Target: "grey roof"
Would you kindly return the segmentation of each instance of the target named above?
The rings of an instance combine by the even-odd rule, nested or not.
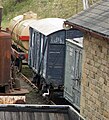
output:
[[[16,104],[10,105],[2,105],[1,103],[0,108],[0,120],[81,120],[79,119],[83,120],[85,119],[81,117],[81,115],[70,106],[65,105],[61,106],[63,105],[22,105],[18,104],[14,105]]]
[[[94,5],[89,8],[90,9],[85,10],[74,16],[73,16],[70,18],[66,20],[66,23],[73,25],[76,25],[91,31],[96,32],[105,36],[109,36],[109,0],[100,0],[102,1],[98,2]]]
[[[31,27],[38,31],[46,36],[57,31],[62,30],[63,30],[63,24],[65,20],[66,19],[56,18],[47,18],[39,20],[38,20],[34,22],[31,24],[30,23],[30,27]]]

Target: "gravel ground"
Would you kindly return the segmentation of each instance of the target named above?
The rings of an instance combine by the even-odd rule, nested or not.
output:
[[[44,97],[43,98],[39,92],[36,91],[38,90],[35,90],[23,80],[21,79],[23,78],[19,78],[20,80],[21,88],[24,88],[28,90],[29,92],[30,93],[26,94],[26,104],[40,104],[38,105],[45,104],[49,104],[49,103]],[[32,77],[32,73],[30,69],[28,67],[24,67],[22,71],[24,75],[31,79],[30,77]]]
[[[30,92],[27,94],[26,95],[26,103],[29,104],[40,104],[38,105],[43,104],[49,104],[47,100],[43,97],[41,96],[39,92],[36,91],[38,90],[31,89],[33,88],[21,79],[20,81],[21,87],[26,89]]]
[[[22,88],[24,88],[28,90],[30,92],[26,94],[26,104],[40,104],[38,105],[43,104],[49,104],[49,102],[45,99],[47,98],[42,97],[39,92],[38,92],[29,85],[24,81],[20,78],[21,89]]]

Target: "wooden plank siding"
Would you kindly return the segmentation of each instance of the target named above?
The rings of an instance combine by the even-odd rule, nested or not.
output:
[[[0,120],[69,120],[68,114],[64,113],[50,113],[36,112],[11,112],[3,111],[5,112],[0,112]]]

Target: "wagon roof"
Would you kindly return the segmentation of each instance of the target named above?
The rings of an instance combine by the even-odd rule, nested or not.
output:
[[[63,24],[65,20],[66,19],[56,18],[47,18],[39,20],[38,20],[35,22],[31,24],[30,23],[30,27],[31,27],[36,30],[40,32],[46,36],[50,35],[51,34],[60,30],[61,30],[65,29],[63,28]]]
[[[109,0],[101,0],[101,1],[96,3],[96,4],[92,6],[88,9],[83,11],[76,15],[71,17],[72,18],[68,18],[65,22],[65,24],[68,24],[73,26],[74,27],[82,29],[80,30],[90,31],[95,33],[99,33],[97,34],[104,36],[108,36],[109,38]]]
[[[62,105],[64,106],[56,105],[24,105],[14,104],[12,105],[0,105],[0,119],[5,120],[28,120],[26,119],[31,120],[39,120],[37,119],[42,120],[79,120],[81,117],[81,120],[84,120],[80,114],[78,113],[70,106]]]

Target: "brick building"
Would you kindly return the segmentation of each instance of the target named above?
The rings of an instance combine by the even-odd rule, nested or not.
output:
[[[82,78],[81,89],[82,87],[81,93],[80,112],[82,116],[86,118],[86,120],[109,120],[109,0],[102,0],[94,5],[88,9],[83,11],[80,13],[66,20],[65,23],[66,27],[70,27],[75,28],[81,30],[84,34],[84,38],[83,49],[84,47],[83,53],[83,57],[82,74]]]

